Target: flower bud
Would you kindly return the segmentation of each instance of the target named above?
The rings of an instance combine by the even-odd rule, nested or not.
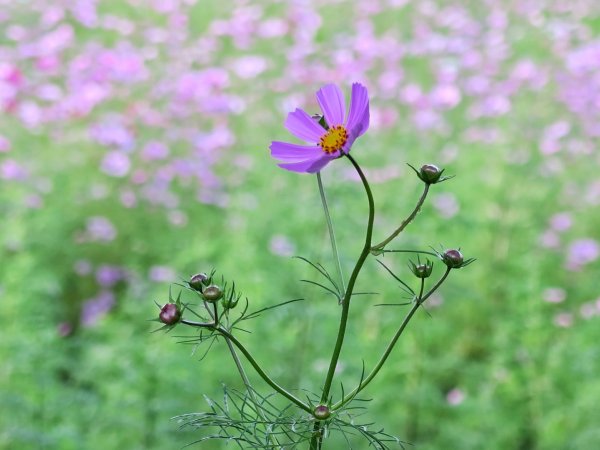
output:
[[[167,325],[175,325],[181,319],[182,313],[179,307],[174,303],[166,303],[161,309],[159,315],[159,320],[163,323]]]
[[[318,420],[323,420],[327,419],[330,415],[331,413],[329,407],[325,405],[319,405],[314,409],[313,414],[313,416]]]
[[[418,278],[422,279],[427,278],[431,275],[433,267],[433,263],[428,260],[424,263],[420,263],[420,262],[416,264],[411,261],[410,263],[413,274]]]
[[[458,250],[454,249],[450,249],[445,251],[441,256],[443,261],[448,268],[459,268],[463,266],[464,259],[462,253]]]
[[[234,296],[233,293],[232,294],[222,298],[221,302],[224,309],[232,309],[236,307],[239,301],[239,297]]]
[[[207,282],[208,278],[208,276],[204,273],[199,273],[191,277],[189,282],[188,283],[191,288],[197,291],[202,291],[203,284]]]
[[[215,285],[211,285],[206,287],[202,290],[202,294],[205,300],[210,303],[214,303],[221,299],[223,295],[223,291],[222,290],[219,286]]]
[[[434,184],[438,182],[444,170],[440,170],[437,166],[430,164],[425,164],[420,168],[419,173],[419,178],[424,182],[428,184]]]

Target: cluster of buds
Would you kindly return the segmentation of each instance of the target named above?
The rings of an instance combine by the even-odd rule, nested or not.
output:
[[[200,293],[204,301],[213,304],[221,300],[222,307],[226,310],[232,309],[236,307],[241,297],[241,294],[236,292],[234,282],[230,289],[227,289],[226,284],[222,287],[213,281],[214,276],[214,272],[209,275],[203,273],[199,273],[191,277],[188,285],[194,290]]]
[[[227,283],[221,286],[213,281],[214,277],[214,270],[209,276],[205,273],[200,273],[193,275],[187,283],[190,289],[198,293],[203,301],[216,306],[219,302],[223,309],[227,311],[236,307],[241,299],[242,294],[236,291],[234,282],[230,288],[227,288]],[[161,307],[158,320],[168,326],[173,326],[181,321],[184,308],[179,299],[175,300],[170,298],[168,303]]]
[[[445,264],[448,269],[459,269],[472,263],[475,259],[473,258],[465,259],[459,249],[449,249],[442,252],[435,252],[441,261]],[[428,259],[423,263],[417,258],[417,262],[409,261],[409,267],[411,271],[417,278],[422,279],[428,278],[432,274],[433,268],[433,262]]]
[[[189,287],[200,293],[204,301],[211,303],[215,303],[223,297],[223,289],[218,285],[213,282],[213,278],[214,272],[209,275],[203,273],[199,273],[191,277],[188,283]]]

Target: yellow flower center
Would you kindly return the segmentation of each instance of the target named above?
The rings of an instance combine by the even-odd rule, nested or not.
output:
[[[344,126],[340,125],[336,125],[329,128],[325,134],[320,138],[319,144],[325,153],[329,154],[334,153],[342,149],[348,138],[348,133]]]

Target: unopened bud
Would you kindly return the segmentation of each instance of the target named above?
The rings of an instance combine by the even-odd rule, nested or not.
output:
[[[202,294],[205,300],[210,303],[213,303],[217,301],[222,298],[223,294],[222,290],[219,286],[215,285],[212,285],[205,287],[202,292]]]
[[[445,263],[447,267],[452,268],[459,268],[463,266],[464,258],[462,254],[459,250],[453,249],[445,251],[442,255],[442,261]]]
[[[424,182],[428,184],[434,184],[438,182],[444,170],[440,170],[437,166],[430,164],[425,164],[420,168],[419,173],[419,178]]]
[[[331,413],[329,407],[325,405],[319,405],[314,409],[313,414],[313,416],[318,420],[323,420],[327,419],[330,415]]]
[[[230,295],[222,298],[221,302],[224,309],[232,309],[236,307],[239,301],[239,297],[235,297],[234,295]]]
[[[181,318],[182,313],[178,306],[174,303],[166,303],[161,309],[159,315],[159,320],[163,323],[167,325],[173,325],[179,322]]]
[[[202,288],[204,284],[208,280],[208,276],[204,273],[199,273],[191,277],[189,282],[188,283],[191,288],[197,291],[202,291]]]
[[[411,270],[416,277],[422,279],[427,278],[432,274],[433,264],[429,260],[424,263],[420,263],[420,262],[416,264],[410,261],[411,266]]]

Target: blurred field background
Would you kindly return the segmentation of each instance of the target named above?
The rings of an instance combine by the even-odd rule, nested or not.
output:
[[[177,344],[176,334],[153,333],[158,304],[167,301],[169,284],[213,267],[241,288],[255,309],[299,296],[306,300],[255,321],[245,342],[280,384],[319,391],[336,334],[339,310],[332,298],[298,280],[316,275],[292,255],[308,257],[334,270],[315,178],[278,169],[267,152],[271,140],[289,140],[282,121],[297,106],[318,112],[313,93],[324,83],[336,82],[347,92],[353,80],[367,84],[371,97],[372,127],[351,150],[373,183],[377,212],[375,239],[383,239],[413,207],[422,188],[406,164],[435,163],[457,178],[435,187],[422,212],[393,248],[459,247],[478,262],[455,273],[411,324],[381,376],[364,393],[372,400],[366,417],[420,450],[600,449],[600,243],[600,154],[600,3],[594,0],[450,1],[367,0],[217,1],[198,0],[28,1],[0,0],[0,326],[0,449],[177,449],[201,437],[191,430],[178,431],[173,415],[207,410],[203,394],[219,398],[223,383],[240,388],[235,368],[221,345],[200,362],[203,351]],[[374,304],[401,300],[401,291],[372,258],[357,287],[380,295],[355,298],[340,374],[347,387],[359,380],[362,361],[370,368],[403,317],[402,309],[376,308]],[[365,193],[347,161],[340,159],[323,171],[345,270],[349,273],[362,245],[366,211]],[[405,259],[385,256],[385,262],[410,281]],[[340,441],[331,441],[327,448],[346,448]]]

